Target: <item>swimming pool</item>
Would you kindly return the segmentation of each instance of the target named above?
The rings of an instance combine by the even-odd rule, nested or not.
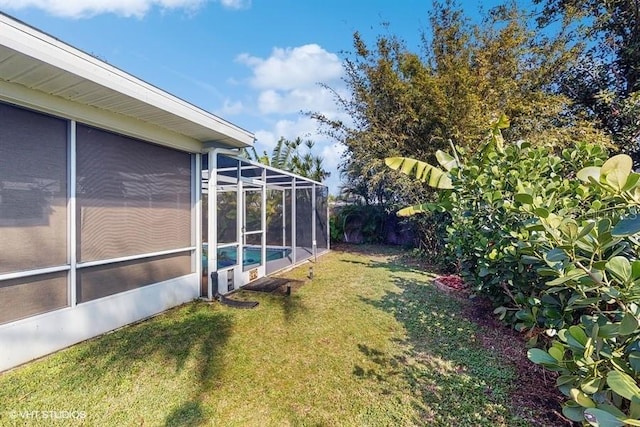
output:
[[[217,269],[219,269],[235,265],[237,264],[237,247],[228,247],[224,248],[218,249],[217,264]],[[261,248],[253,246],[245,246],[243,249],[243,266],[257,264],[261,264]],[[289,248],[273,247],[266,247],[266,257],[267,262],[288,257],[293,251]],[[203,269],[206,269],[208,260],[208,245],[204,242],[203,247],[202,261]]]

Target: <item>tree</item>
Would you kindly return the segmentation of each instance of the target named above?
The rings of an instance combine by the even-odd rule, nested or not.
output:
[[[392,209],[399,204],[412,204],[425,199],[431,190],[392,173],[384,165],[384,157],[401,156],[419,158],[433,162],[436,151],[447,147],[449,139],[462,149],[473,152],[479,149],[477,141],[482,140],[487,119],[503,111],[511,117],[510,140],[525,138],[534,143],[568,144],[572,140],[591,135],[604,139],[591,125],[569,114],[569,99],[551,90],[558,74],[564,71],[575,52],[566,45],[566,40],[538,38],[534,30],[528,27],[525,15],[513,4],[492,10],[481,25],[472,25],[453,1],[435,2],[430,18],[432,34],[423,34],[423,50],[418,53],[409,52],[404,43],[395,36],[379,36],[371,48],[358,33],[354,33],[354,51],[345,60],[346,82],[352,98],[337,97],[337,102],[351,118],[352,125],[330,120],[321,114],[311,114],[323,125],[326,132],[343,143],[347,148],[341,168],[346,177],[362,193],[362,183],[367,185],[365,200],[374,200]]]
[[[299,136],[294,140],[288,140],[282,136],[276,144],[270,156],[264,150],[262,155],[258,154],[253,146],[250,151],[245,150],[245,155],[252,160],[263,164],[287,171],[321,182],[330,176],[330,172],[324,169],[322,157],[312,154],[312,150],[316,144],[310,140],[303,141]],[[304,153],[300,152],[300,147],[304,147]]]
[[[574,40],[583,40],[587,42],[577,46],[582,48],[581,60],[574,69],[562,75],[559,81],[558,91],[575,101],[573,111],[598,122],[599,126],[607,132],[620,149],[632,155],[636,167],[640,162],[640,69],[640,3],[635,0],[535,0],[544,7],[542,13],[538,20],[539,27],[546,29],[559,24],[562,31],[570,34]]]

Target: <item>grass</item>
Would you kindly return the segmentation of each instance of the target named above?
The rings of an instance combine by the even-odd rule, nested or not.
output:
[[[288,425],[395,426],[407,425],[508,426],[527,425],[507,403],[515,373],[501,362],[499,356],[484,349],[476,340],[477,326],[460,316],[460,301],[431,286],[432,275],[394,262],[393,253],[380,253],[381,248],[366,254],[333,252],[317,260],[314,280],[306,280],[307,266],[288,272],[285,276],[307,281],[289,297],[240,291],[235,297],[260,301],[257,309],[243,310],[201,302],[189,303],[148,320],[78,345],[0,375],[0,425],[195,426],[199,425],[252,426]],[[46,419],[32,411],[57,411],[57,417],[70,417],[62,411],[85,418]]]

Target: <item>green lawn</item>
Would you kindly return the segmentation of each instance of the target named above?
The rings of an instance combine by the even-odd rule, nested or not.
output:
[[[430,285],[433,275],[394,263],[393,253],[378,247],[365,254],[334,252],[320,258],[314,268],[315,276],[289,296],[240,291],[235,297],[260,301],[258,308],[245,310],[200,302],[189,303],[149,320],[73,347],[0,376],[0,425],[190,426],[205,425],[267,426],[271,425],[384,426],[419,425],[437,426],[526,425],[507,404],[515,371],[477,343],[475,335],[478,328],[460,315],[460,302]],[[83,419],[52,420],[34,411],[82,411]],[[305,280],[308,265],[289,272],[285,276]]]

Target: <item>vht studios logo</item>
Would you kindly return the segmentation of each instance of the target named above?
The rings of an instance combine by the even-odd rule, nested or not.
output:
[[[49,419],[53,420],[66,419],[85,419],[87,415],[86,411],[52,410],[16,410],[8,412],[12,419]]]

